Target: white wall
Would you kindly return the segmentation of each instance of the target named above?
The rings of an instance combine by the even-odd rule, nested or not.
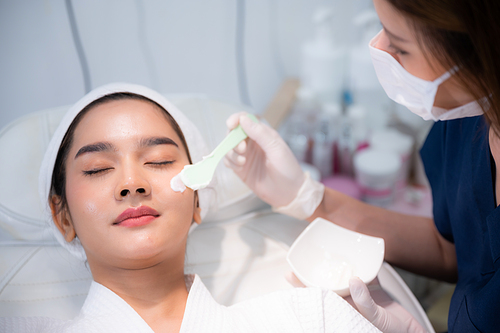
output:
[[[338,44],[350,44],[356,37],[351,22],[353,14],[372,5],[370,0],[170,0],[73,0],[72,2],[79,32],[88,64],[92,87],[115,81],[126,81],[146,85],[164,93],[202,93],[228,101],[241,102],[236,59],[236,16],[238,3],[245,3],[245,66],[250,103],[259,112],[263,110],[285,77],[299,75],[299,48],[301,43],[312,36],[311,14],[318,5],[334,5],[338,12],[334,25]],[[64,0],[0,0],[0,127],[25,114],[46,108],[75,103],[85,92],[82,72],[72,35]]]

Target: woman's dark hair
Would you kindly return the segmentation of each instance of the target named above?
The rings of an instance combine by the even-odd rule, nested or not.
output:
[[[115,93],[104,96],[92,102],[79,112],[69,127],[63,139],[59,149],[55,163],[51,181],[51,187],[48,199],[50,203],[51,198],[55,195],[59,196],[60,201],[57,205],[57,212],[67,209],[66,186],[66,163],[69,152],[71,148],[75,130],[85,114],[97,106],[113,101],[126,100],[138,100],[150,103],[165,113],[166,118],[179,137],[183,146],[187,153],[189,163],[192,164],[192,162],[187,144],[184,136],[179,126],[172,116],[159,104],[143,96],[131,93],[121,92],[123,93]]]
[[[441,65],[447,68],[459,67],[459,71],[455,74],[460,84],[468,88],[470,92],[480,104],[485,112],[485,117],[496,132],[500,134],[500,11],[500,1],[496,0],[386,0],[405,16],[409,18],[422,48],[427,51],[438,60]]]

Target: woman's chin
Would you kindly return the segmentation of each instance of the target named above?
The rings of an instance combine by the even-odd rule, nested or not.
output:
[[[130,269],[144,269],[156,266],[163,263],[169,265],[175,265],[180,262],[184,262],[186,243],[186,238],[181,235],[169,235],[169,237],[160,237],[166,234],[165,230],[143,230],[139,233],[135,232],[127,235],[118,241],[109,241],[104,248],[95,242],[89,246],[89,242],[83,242],[91,270],[94,263],[96,267],[102,267]]]
[[[184,262],[185,251],[174,251],[171,249],[147,246],[137,246],[120,256],[120,260],[123,264],[124,268],[133,269],[144,269],[154,267],[163,264],[171,265],[175,262]]]

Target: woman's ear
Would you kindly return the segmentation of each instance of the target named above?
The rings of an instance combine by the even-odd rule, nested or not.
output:
[[[66,211],[66,209],[61,207],[61,199],[58,195],[51,196],[50,205],[53,221],[56,226],[63,236],[67,242],[71,242],[76,236],[76,232],[70,217],[69,216]]]
[[[193,216],[193,221],[200,225],[201,222],[201,208],[199,207],[199,203],[198,194],[196,190],[195,193],[194,205]]]

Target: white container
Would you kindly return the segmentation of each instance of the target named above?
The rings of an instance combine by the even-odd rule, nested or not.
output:
[[[362,191],[362,200],[370,204],[378,206],[385,207],[389,205],[393,202],[396,183],[400,173],[401,165],[400,157],[396,153],[389,151],[368,148],[355,153],[354,160],[355,177]]]
[[[312,134],[314,131],[314,126],[316,121],[317,115],[320,111],[320,105],[318,102],[316,94],[312,90],[305,87],[300,87],[296,94],[296,100],[291,114],[285,122],[280,130],[282,136],[296,157],[301,162],[306,162]]]
[[[341,119],[338,141],[338,156],[341,174],[351,177],[354,175],[353,158],[355,152],[366,147],[368,142],[367,137],[368,133],[365,118],[366,113],[364,107],[358,104],[352,104],[347,108],[346,113]]]
[[[411,162],[411,157],[413,152],[414,140],[411,136],[404,134],[394,129],[384,129],[386,130],[374,132],[370,139],[370,147],[375,149],[394,152],[400,156],[402,166],[397,180],[396,189],[399,190],[404,189],[407,183]]]
[[[349,230],[321,218],[317,218],[299,235],[290,248],[287,255],[287,260],[297,278],[305,285],[309,287],[318,287],[332,290],[344,298],[350,294],[348,283],[350,277],[357,276],[366,284],[372,281],[377,275],[384,260],[385,246],[384,239],[366,235]]]
[[[317,94],[312,90],[306,87],[302,86],[296,91],[296,99],[292,109],[292,115],[299,115],[303,120],[302,126],[305,127],[307,132],[310,137],[314,131],[314,127],[318,116],[321,112],[321,103],[319,102]]]
[[[330,8],[320,8],[314,13],[313,22],[316,27],[315,35],[314,39],[308,41],[302,45],[301,52],[301,84],[305,87],[314,91],[318,96],[321,102],[327,102],[340,103],[344,79],[345,61],[345,51],[334,44],[333,40],[331,22],[333,15],[333,10]]]
[[[334,154],[334,145],[338,135],[338,124],[341,117],[341,106],[337,104],[328,103],[323,105],[321,114],[317,118],[315,129],[313,137],[314,141],[313,145],[312,162],[320,171],[322,179],[330,176],[333,172]]]
[[[354,102],[363,106],[367,111],[366,115],[367,125],[370,130],[377,130],[388,125],[391,106],[394,103],[387,95],[378,80],[371,57],[368,46],[369,42],[382,28],[378,16],[374,10],[370,9],[357,14],[354,19],[353,24],[361,35],[360,41],[351,48],[349,58],[349,86]]]
[[[366,114],[366,108],[359,104],[351,104],[347,109],[347,117],[351,123],[352,127],[352,137],[355,143],[356,150],[368,143],[368,130]]]

